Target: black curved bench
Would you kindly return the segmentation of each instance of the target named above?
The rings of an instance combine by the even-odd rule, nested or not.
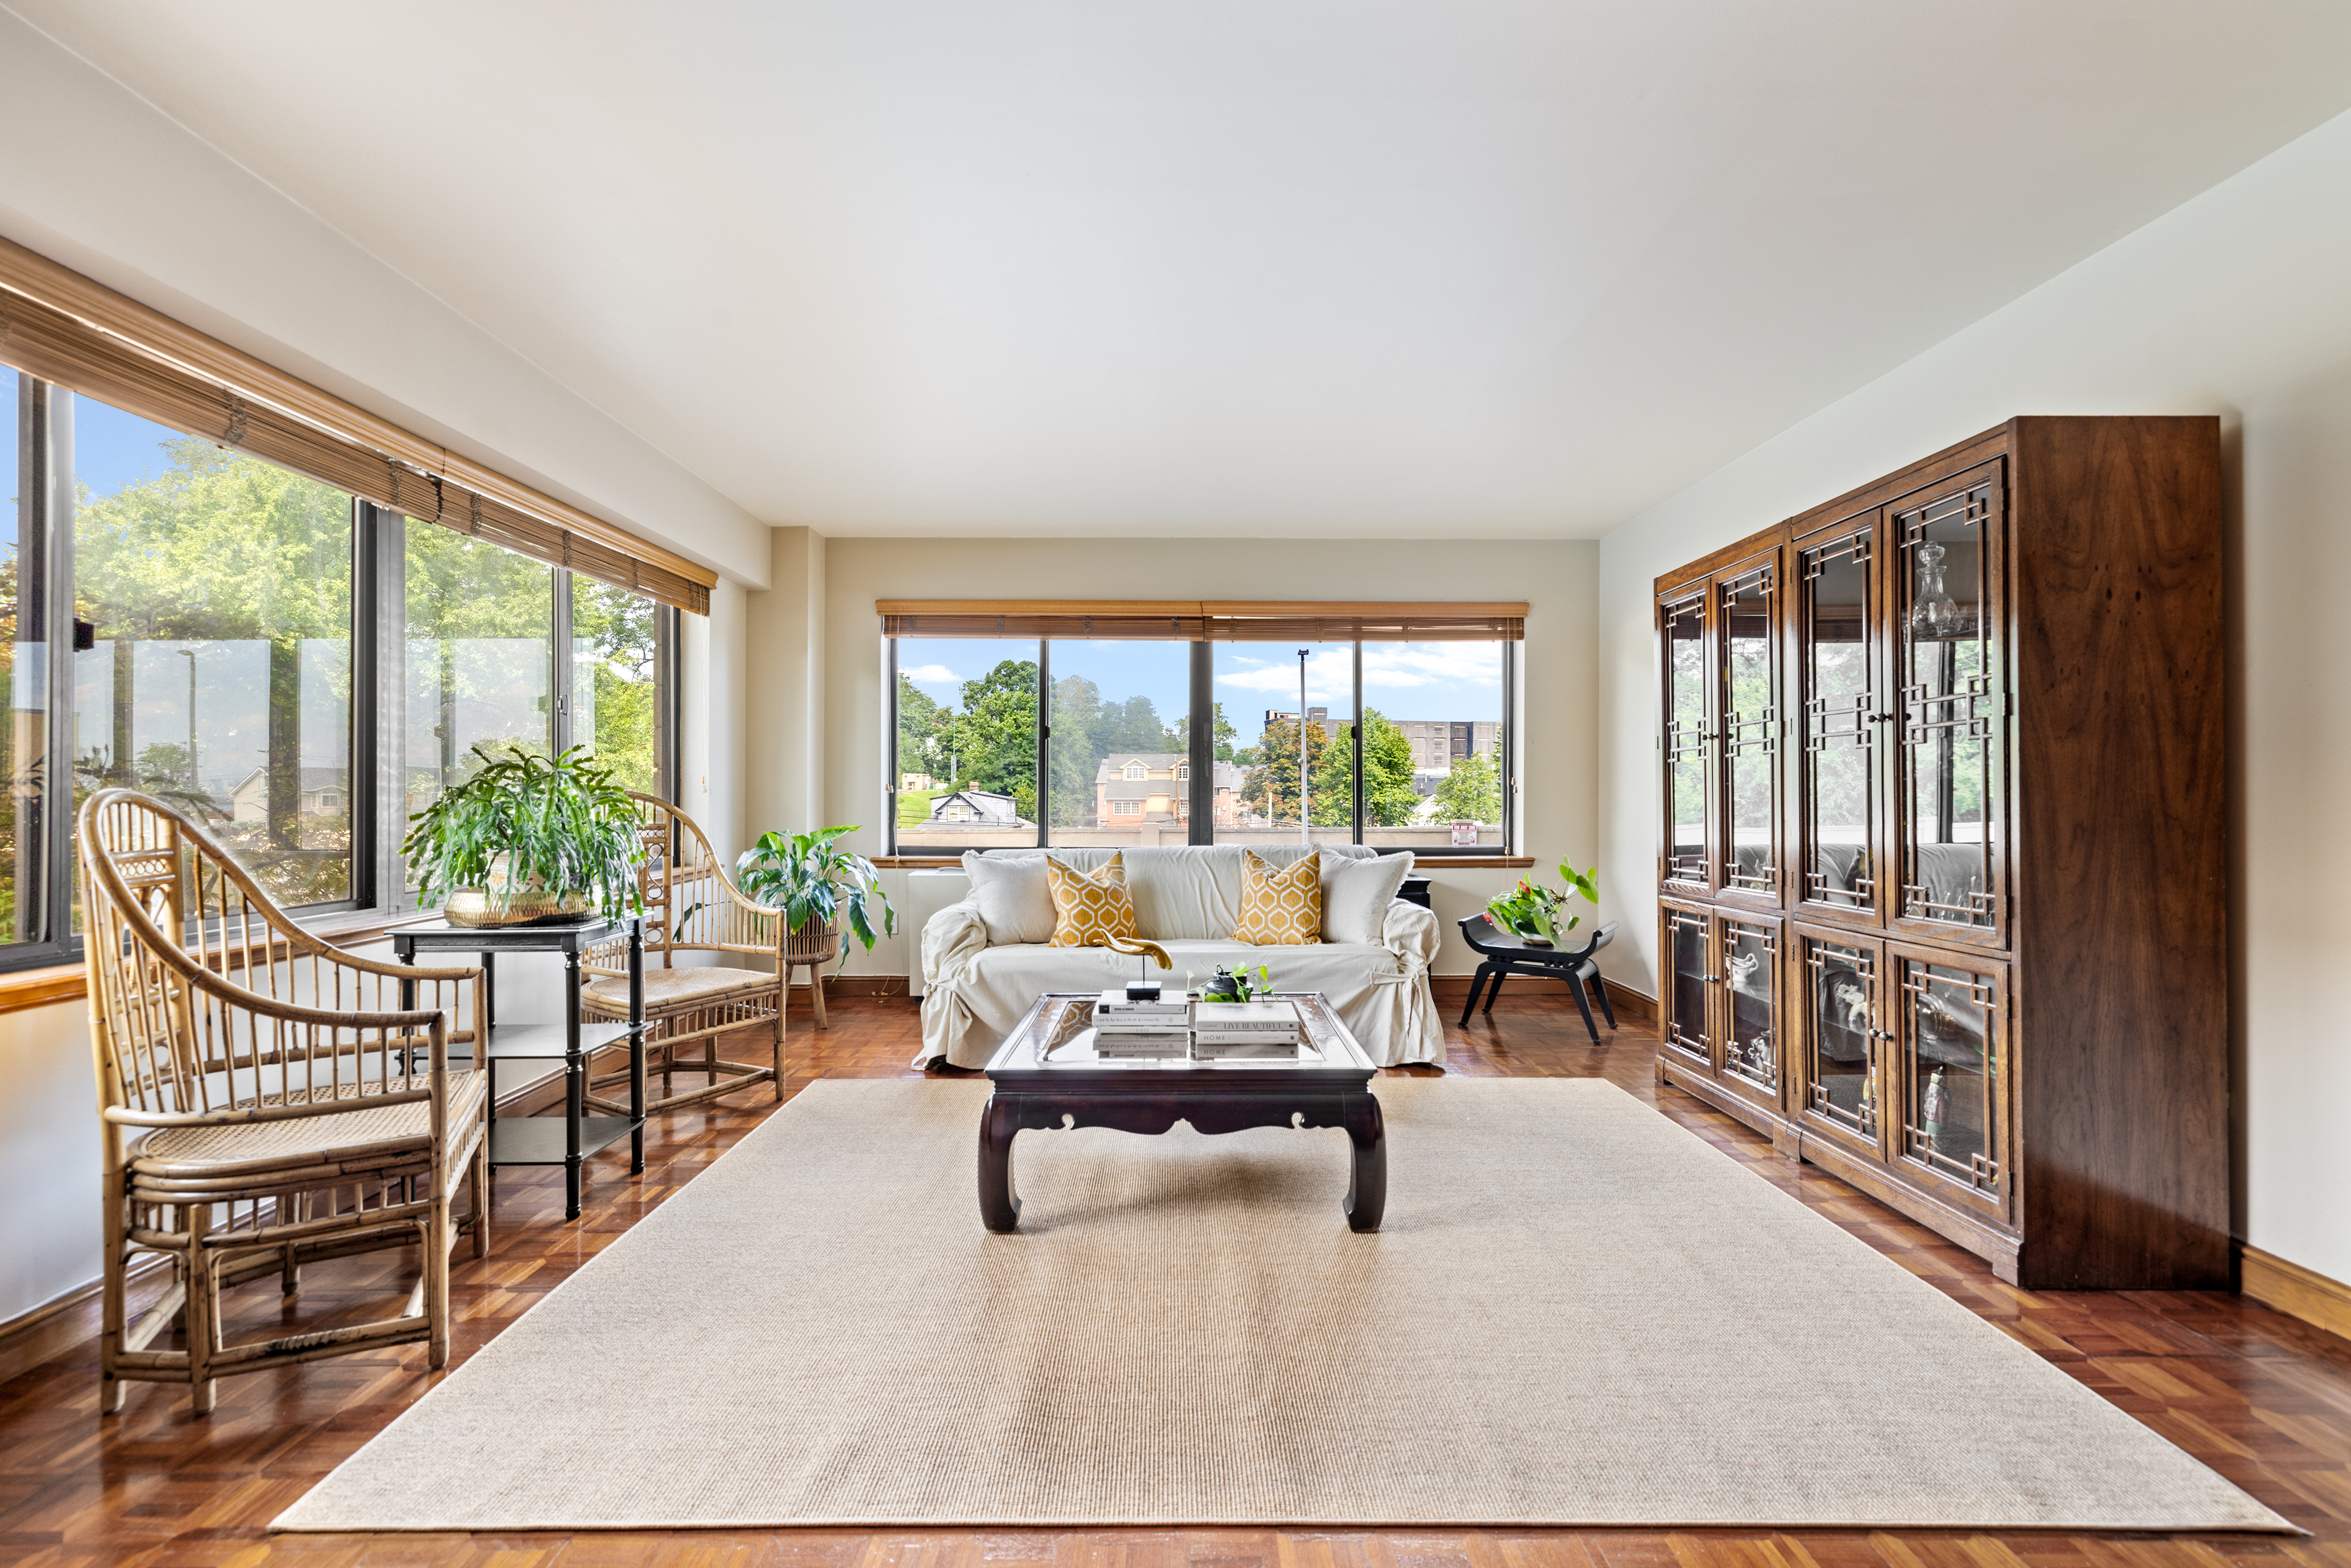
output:
[[[1594,954],[1612,941],[1618,924],[1613,921],[1597,928],[1581,946],[1558,947],[1531,946],[1497,925],[1487,914],[1463,917],[1458,923],[1464,941],[1482,957],[1459,1023],[1466,1027],[1483,990],[1489,1015],[1505,977],[1511,974],[1560,977],[1566,981],[1595,1044],[1600,1039],[1588,999],[1587,984],[1598,994],[1602,1010],[1613,1030],[1617,1025],[1599,974]]]

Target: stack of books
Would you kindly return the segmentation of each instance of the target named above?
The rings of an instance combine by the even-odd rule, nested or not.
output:
[[[1296,1058],[1301,1040],[1301,1022],[1294,1002],[1278,1000],[1259,1002],[1200,1002],[1193,1008],[1193,1056],[1206,1060],[1245,1058]]]
[[[1130,1001],[1122,991],[1102,991],[1094,1006],[1095,1053],[1102,1058],[1186,1057],[1189,1049],[1189,1005],[1182,996],[1153,1001]]]

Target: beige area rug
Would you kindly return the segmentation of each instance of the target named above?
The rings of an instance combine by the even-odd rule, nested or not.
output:
[[[976,1211],[975,1153],[984,1082],[818,1082],[433,1390],[275,1522],[280,1530],[373,1531],[867,1525],[1293,1524],[1876,1525],[2284,1531],[2285,1521],[2126,1415],[1656,1113],[1601,1081],[1450,1080],[1380,1082],[1389,1126],[1390,1190],[1384,1230],[1359,1237],[1344,1228],[1345,1135],[1297,1130],[1142,1137],[1103,1129],[1020,1134],[1021,1234],[987,1234]]]

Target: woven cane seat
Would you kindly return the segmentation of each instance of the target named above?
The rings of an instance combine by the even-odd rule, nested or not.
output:
[[[719,1001],[736,994],[774,989],[778,982],[776,974],[721,967],[647,969],[643,976],[644,1001],[648,1012],[658,1014]],[[629,1002],[628,981],[624,978],[601,978],[587,988],[583,996],[592,1010],[606,1016],[626,1018]]]
[[[277,1166],[307,1156],[339,1151],[357,1151],[405,1143],[428,1144],[431,1136],[429,1101],[365,1106],[346,1113],[262,1122],[164,1128],[150,1133],[131,1145],[127,1154],[133,1171],[158,1175],[200,1167],[210,1173]],[[450,1127],[462,1128],[479,1116],[486,1085],[480,1074],[455,1070],[447,1074]],[[370,1092],[423,1092],[431,1087],[428,1076],[368,1085]],[[324,1086],[313,1094],[297,1091],[295,1103],[330,1099]],[[353,1099],[360,1093],[357,1086],[345,1084],[330,1098]],[[286,1104],[287,1095],[263,1095],[258,1105]]]

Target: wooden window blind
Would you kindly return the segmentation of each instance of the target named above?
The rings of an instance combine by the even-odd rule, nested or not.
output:
[[[1525,601],[876,601],[886,636],[1284,642],[1523,641]]]
[[[408,516],[444,526],[695,613],[707,614],[715,572],[419,437],[15,244],[0,239],[0,362],[135,414],[268,461]]]

